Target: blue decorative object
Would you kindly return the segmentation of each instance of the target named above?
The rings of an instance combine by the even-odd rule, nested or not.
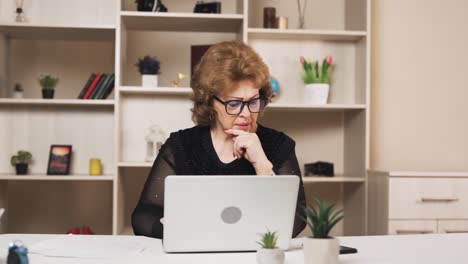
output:
[[[277,80],[272,77],[270,77],[270,83],[272,87],[273,95],[274,96],[276,96],[278,94],[279,90],[279,84]]]

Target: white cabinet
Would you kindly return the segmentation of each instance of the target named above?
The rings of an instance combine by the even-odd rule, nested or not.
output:
[[[395,172],[369,171],[369,178],[368,197],[369,201],[368,214],[369,234],[412,234],[468,232],[468,173],[455,173]]]

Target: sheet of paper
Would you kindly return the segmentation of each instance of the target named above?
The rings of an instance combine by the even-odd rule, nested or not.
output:
[[[78,258],[105,259],[135,257],[142,253],[147,247],[147,245],[137,240],[136,237],[124,236],[109,236],[87,235],[68,235],[42,241],[32,245],[29,248],[30,254],[37,254],[49,257]]]

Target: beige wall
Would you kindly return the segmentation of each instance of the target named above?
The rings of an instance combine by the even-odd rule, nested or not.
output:
[[[403,170],[434,170],[447,171],[468,170],[468,0],[373,0],[372,15],[372,80],[371,167],[378,169]]]

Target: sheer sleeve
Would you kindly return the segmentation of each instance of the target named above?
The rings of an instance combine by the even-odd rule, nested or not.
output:
[[[296,207],[296,212],[293,229],[293,237],[296,237],[305,227],[307,223],[303,220],[304,214],[304,209],[303,209],[306,205],[305,198],[305,194],[300,170],[297,158],[295,153],[294,146],[285,161],[281,163],[281,165],[276,168],[273,168],[275,174],[280,175],[297,175],[300,179],[299,189]]]
[[[160,220],[164,214],[164,181],[167,176],[176,174],[175,149],[173,138],[169,138],[161,148],[144,185],[142,192],[137,205],[132,214],[132,224],[135,235],[140,235],[158,238],[163,238],[163,226]]]

